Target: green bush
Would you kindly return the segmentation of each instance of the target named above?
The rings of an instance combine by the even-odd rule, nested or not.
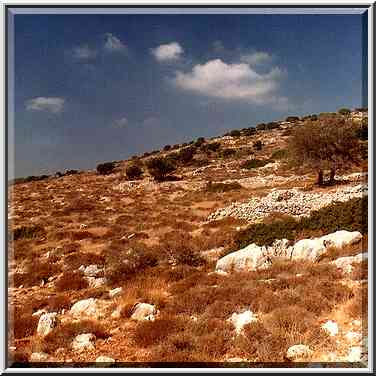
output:
[[[289,240],[296,240],[301,233],[306,236],[316,236],[323,233],[327,234],[340,230],[355,231],[359,231],[363,234],[368,233],[368,218],[367,214],[368,206],[368,197],[355,198],[345,202],[336,202],[328,206],[312,212],[309,217],[304,217],[300,219],[296,219],[293,217],[286,217],[281,220],[277,220],[271,223],[259,223],[250,225],[249,227],[237,233],[234,240],[237,247],[242,248],[252,243],[260,245],[271,245],[274,240],[285,238]]]
[[[351,110],[346,108],[342,108],[338,110],[338,113],[342,115],[347,115],[351,113]]]
[[[288,157],[288,150],[286,149],[281,149],[274,151],[272,154],[271,159],[275,159],[279,160],[280,159],[284,159]]]
[[[210,142],[212,143],[207,143],[202,145],[201,148],[201,150],[207,152],[209,151],[216,152],[220,149],[221,145],[220,142]]]
[[[262,130],[266,130],[266,125],[265,123],[261,123],[257,125],[256,124],[256,129],[257,131]]]
[[[141,167],[136,164],[131,164],[127,166],[125,171],[128,179],[136,179],[140,177],[143,173],[143,169],[142,171]]]
[[[193,158],[196,152],[196,147],[194,146],[188,146],[190,147],[185,147],[179,151],[179,152],[177,155],[177,161],[184,165],[187,164],[192,161]]]
[[[22,226],[14,229],[13,232],[13,240],[26,239],[33,239],[41,237],[46,235],[44,228],[40,226],[36,225],[34,226]]]
[[[291,116],[287,117],[285,121],[288,122],[295,122],[300,120],[301,119],[297,116]]]
[[[252,127],[248,127],[250,128],[246,128],[242,129],[242,134],[245,136],[251,136],[255,134],[256,132],[256,128]]]
[[[114,162],[105,162],[107,163],[99,164],[96,169],[98,173],[101,175],[106,175],[110,174],[114,171],[115,167],[115,166]]]
[[[171,158],[159,157],[155,157],[147,162],[146,166],[147,166],[149,172],[153,178],[157,181],[161,181],[165,180],[167,176],[176,170],[176,166],[174,162]]]
[[[224,158],[226,158],[232,156],[236,154],[236,150],[232,148],[225,148],[220,151],[220,156]]]
[[[222,183],[221,182],[215,183],[214,183],[210,181],[206,184],[205,189],[205,191],[215,193],[223,193],[229,191],[238,190],[242,188],[242,187],[238,182]]]
[[[266,129],[268,129],[268,130],[280,128],[280,124],[277,122],[270,122],[266,124]]]
[[[246,161],[241,164],[241,168],[248,169],[252,169],[262,167],[270,163],[275,162],[271,159],[260,160],[258,159],[252,159]]]
[[[202,145],[206,142],[205,139],[206,138],[200,137],[195,141],[194,145],[197,147],[200,147]]]
[[[229,136],[234,137],[239,137],[241,136],[241,132],[238,130],[233,130],[229,132]]]
[[[259,140],[255,142],[254,141],[253,146],[254,148],[259,151],[262,150],[262,146],[263,146],[262,142]]]
[[[164,151],[167,151],[171,149],[171,145],[165,145],[163,148]]]

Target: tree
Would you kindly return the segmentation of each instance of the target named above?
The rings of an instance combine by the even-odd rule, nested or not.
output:
[[[143,171],[140,166],[134,163],[132,163],[126,167],[126,175],[128,179],[136,179],[140,177],[143,173]]]
[[[342,108],[338,110],[338,113],[342,115],[349,115],[351,112],[351,110],[346,108]]]
[[[154,178],[157,181],[161,181],[165,180],[168,175],[176,170],[176,166],[175,163],[169,158],[157,157],[150,160],[146,164],[149,172]]]
[[[334,183],[336,170],[350,165],[359,163],[360,149],[359,140],[356,133],[357,127],[354,123],[347,119],[340,119],[329,118],[318,121],[305,123],[302,127],[296,128],[290,139],[289,146],[289,154],[295,163],[301,165],[305,165],[315,170],[318,176],[317,183],[323,186],[324,178],[324,170],[330,170],[330,177],[329,182]]]
[[[97,165],[97,172],[102,175],[105,175],[110,174],[114,171],[115,167],[115,163],[113,162],[107,162]]]

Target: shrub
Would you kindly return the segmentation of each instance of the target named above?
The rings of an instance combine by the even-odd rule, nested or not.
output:
[[[136,179],[140,177],[143,173],[143,170],[136,164],[131,164],[126,167],[126,175],[128,179]]]
[[[287,117],[285,121],[288,122],[295,122],[300,120],[300,118],[296,116],[291,116]]]
[[[65,170],[67,171],[63,174],[67,176],[70,175],[74,175],[79,173],[79,171],[77,170],[72,169],[70,170]]]
[[[233,130],[229,132],[229,136],[234,137],[239,137],[241,136],[241,132],[238,130]]]
[[[232,156],[236,154],[236,150],[232,148],[225,148],[220,151],[220,156],[224,158],[226,158]]]
[[[13,240],[26,239],[33,239],[42,237],[46,235],[44,228],[38,225],[34,225],[36,226],[22,226],[14,229],[13,232]]]
[[[171,149],[171,145],[165,145],[163,148],[164,151],[169,151]]]
[[[266,129],[268,129],[268,130],[280,128],[280,124],[277,122],[270,122],[266,124]]]
[[[262,130],[266,130],[266,125],[265,123],[261,123],[257,125],[256,126],[256,130],[258,131]]]
[[[157,181],[161,181],[165,180],[167,176],[176,170],[176,166],[174,162],[173,162],[171,158],[157,157],[152,159],[147,162],[147,167],[149,172],[153,178]]]
[[[197,147],[201,147],[201,145],[202,145],[206,142],[205,138],[201,137],[200,137],[195,141],[194,145]]]
[[[192,161],[193,158],[195,153],[196,153],[196,148],[193,146],[189,146],[191,147],[185,147],[182,149],[180,151],[177,155],[177,161],[184,165],[187,164]]]
[[[351,113],[351,110],[346,108],[342,108],[338,110],[338,113],[342,115],[347,115]]]
[[[97,165],[97,172],[101,175],[106,175],[110,174],[114,171],[115,167],[115,166],[114,162],[107,162],[105,163],[104,163]]]
[[[252,127],[248,127],[250,128],[246,128],[242,130],[242,134],[245,136],[251,136],[255,134],[256,132],[256,128]]]
[[[273,160],[269,159],[262,160],[256,159],[252,159],[250,160],[245,161],[241,164],[241,168],[248,169],[250,169],[262,167],[268,164],[273,162]]]
[[[249,227],[236,233],[234,240],[237,247],[242,248],[252,243],[260,245],[271,245],[274,240],[285,238],[289,240],[294,240],[298,238],[300,234],[304,234],[305,237],[331,233],[340,230],[355,231],[359,231],[363,234],[368,233],[368,219],[367,215],[368,205],[368,197],[362,198],[355,198],[345,202],[334,203],[326,207],[311,212],[310,216],[297,219],[287,216],[271,223],[259,223],[250,225]]]
[[[259,140],[253,143],[253,147],[258,151],[262,150],[262,146],[263,146],[262,142]]]
[[[209,192],[218,193],[223,193],[229,191],[238,190],[242,188],[242,187],[238,182],[224,183],[214,183],[210,181],[206,184],[205,189],[205,191]]]
[[[288,157],[288,153],[287,149],[281,149],[274,151],[272,154],[271,159],[275,159],[279,160],[280,159],[284,159]]]
[[[217,152],[220,148],[221,146],[220,142],[211,142],[213,143],[208,143],[204,144],[201,146],[201,150],[208,152],[209,151]]]
[[[86,288],[88,287],[88,283],[84,278],[82,273],[78,271],[66,271],[56,280],[55,285],[56,291],[60,292],[73,290],[75,291]]]

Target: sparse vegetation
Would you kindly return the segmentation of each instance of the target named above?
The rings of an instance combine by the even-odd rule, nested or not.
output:
[[[171,158],[156,157],[148,161],[146,165],[151,176],[157,181],[161,181],[165,180],[167,176],[176,170],[176,166],[174,162],[173,162]]]
[[[237,190],[241,189],[242,187],[238,182],[224,183],[214,183],[211,181],[209,181],[204,189],[208,192],[219,193],[223,193],[228,191]]]
[[[115,164],[112,162],[108,162],[100,164],[96,167],[98,174],[102,175],[106,175],[110,174],[114,171],[115,167]]]
[[[128,165],[125,172],[128,179],[137,179],[141,177],[143,173],[143,171],[141,167],[139,165],[135,164],[131,164],[129,165]]]
[[[275,162],[271,159],[260,160],[258,159],[252,159],[246,161],[241,164],[241,168],[248,169],[253,169],[263,167],[268,164]]]

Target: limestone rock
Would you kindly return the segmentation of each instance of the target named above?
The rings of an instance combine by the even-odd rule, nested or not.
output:
[[[110,303],[93,298],[89,298],[87,299],[81,300],[77,302],[71,307],[70,311],[71,315],[75,318],[89,317],[94,318],[98,318],[103,317],[106,313],[107,308]]]
[[[105,356],[100,356],[96,358],[96,363],[115,363],[115,360],[112,358]]]
[[[81,352],[81,351],[90,350],[94,350],[95,348],[93,342],[96,338],[94,334],[90,333],[85,333],[76,336],[72,343],[72,346],[73,350]]]
[[[313,351],[307,346],[303,344],[298,344],[292,346],[288,348],[286,355],[286,358],[292,361],[299,361],[307,359],[312,355]]]
[[[131,319],[138,321],[142,321],[147,320],[154,321],[157,311],[154,305],[149,304],[145,303],[138,303],[135,307],[133,314],[132,313]]]
[[[31,354],[29,360],[31,362],[46,362],[50,361],[50,355],[43,352],[36,352]]]
[[[109,291],[109,297],[112,298],[113,298],[120,295],[121,294],[123,290],[122,287],[120,287]]]
[[[228,272],[235,271],[253,271],[258,269],[262,269],[266,268],[270,266],[270,261],[265,247],[260,247],[255,244],[250,244],[250,245],[238,251],[233,252],[219,259],[216,265],[216,271]]]
[[[248,310],[241,313],[233,313],[231,317],[228,319],[234,326],[237,334],[240,334],[244,326],[250,323],[257,321],[257,316],[251,311]]]
[[[56,319],[57,313],[53,312],[55,313],[46,313],[42,314],[40,318],[38,323],[37,330],[38,335],[42,337],[46,337],[48,334],[52,332],[56,325]]]
[[[336,336],[338,333],[339,332],[338,325],[336,322],[330,320],[326,322],[320,327],[323,329],[331,336]]]
[[[355,256],[351,256],[341,257],[333,261],[332,260],[332,264],[336,265],[339,270],[340,268],[343,272],[347,273],[351,273],[353,269],[352,263],[359,263],[368,258],[368,254],[367,253],[363,253]]]

